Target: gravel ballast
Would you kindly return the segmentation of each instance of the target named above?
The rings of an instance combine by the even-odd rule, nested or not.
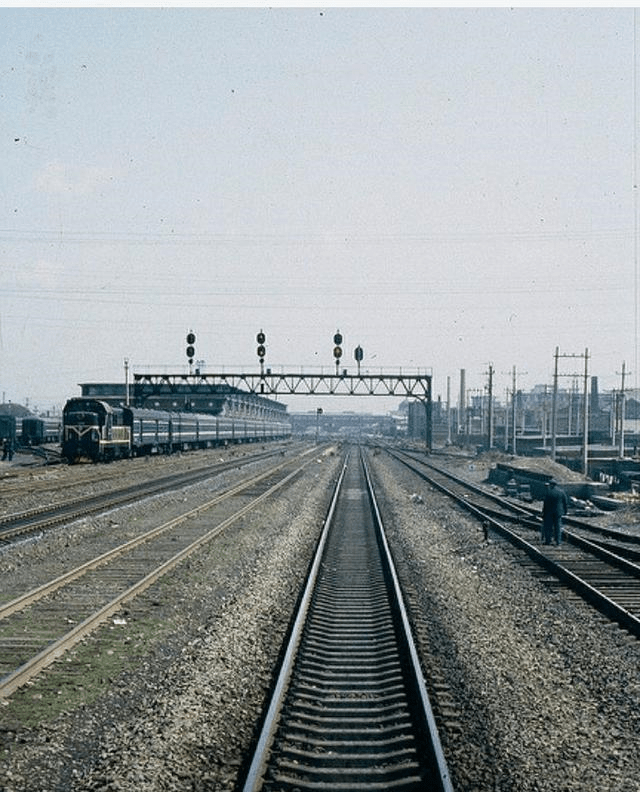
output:
[[[640,642],[609,623],[567,591],[548,587],[517,562],[517,553],[495,539],[485,543],[477,522],[447,505],[436,493],[423,493],[424,503],[415,503],[416,480],[399,465],[378,460],[373,461],[377,477],[386,490],[383,506],[390,542],[416,624],[427,676],[447,683],[447,708],[453,703],[457,715],[440,718],[444,748],[450,764],[454,786],[458,790],[511,790],[519,792],[599,791],[604,792],[636,792],[640,787]],[[438,690],[431,685],[435,706],[438,711]]]
[[[107,625],[79,648],[74,660],[87,669],[87,678],[52,690],[46,675],[0,707],[0,787],[6,792],[201,790],[233,792],[250,745],[273,670],[323,518],[340,459],[327,454],[315,460],[309,472],[277,500],[263,505],[259,519],[244,519],[211,548],[121,616],[120,623]],[[405,590],[454,788],[460,792],[637,792],[640,787],[640,644],[563,589],[551,587],[519,562],[516,553],[494,537],[486,544],[478,524],[433,492],[422,490],[423,503],[412,497],[419,486],[408,471],[382,454],[371,458],[374,477],[383,489],[380,504],[402,585]],[[20,570],[30,563],[26,547],[20,557]],[[124,657],[110,669],[109,659]]]
[[[331,452],[316,456],[301,477],[276,499],[262,502],[258,514],[244,517],[194,560],[187,561],[182,569],[149,590],[149,595],[131,603],[123,615],[96,632],[73,654],[74,666],[85,669],[84,678],[60,681],[58,671],[52,676],[60,690],[51,689],[46,673],[14,695],[0,709],[0,733],[3,738],[0,776],[3,792],[48,792],[68,790],[231,790],[248,748],[304,576],[322,525],[340,459]],[[100,674],[109,673],[109,659],[122,654],[124,659],[111,678],[101,679]],[[21,551],[21,569],[28,563],[27,547]],[[65,699],[66,707],[59,712],[57,697]],[[158,616],[149,616],[155,605]]]

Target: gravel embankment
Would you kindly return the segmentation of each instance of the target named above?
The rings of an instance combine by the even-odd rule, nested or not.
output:
[[[456,790],[527,792],[636,792],[640,787],[640,642],[608,623],[571,594],[551,589],[519,565],[509,548],[495,540],[485,544],[477,524],[433,494],[422,504],[410,500],[416,488],[415,480],[398,465],[388,466],[379,458],[373,461],[375,470],[387,493],[382,504],[397,565],[418,626],[420,645],[428,675],[446,683],[456,714],[440,717],[444,747]]]
[[[0,548],[0,602],[11,600],[17,592],[29,590],[96,556],[156,526],[163,520],[171,519],[210,500],[245,477],[258,474],[272,466],[274,460],[259,460],[225,470],[198,484],[154,496],[96,515],[86,517],[27,540],[5,552]],[[183,472],[229,460],[245,460],[252,455],[246,449],[223,450],[128,460],[111,465],[60,466],[42,469],[36,479],[38,487],[37,494],[33,493],[34,473],[24,470],[14,483],[10,494],[1,497],[0,514],[20,512],[28,500],[31,506],[48,505],[81,498],[138,484],[174,473]],[[105,468],[105,475],[100,475],[99,468]]]
[[[251,739],[269,680],[320,526],[339,458],[326,456],[279,501],[265,505],[258,520],[245,520],[153,595],[159,616],[152,619],[147,601],[130,607],[120,626],[109,625],[78,650],[76,661],[86,667],[87,679],[76,682],[74,691],[37,682],[0,708],[0,787],[6,792],[165,792],[232,792]],[[455,789],[464,792],[638,792],[640,775],[640,643],[606,622],[575,597],[547,585],[518,563],[513,552],[496,540],[485,543],[478,525],[434,493],[423,493],[424,504],[411,499],[418,486],[408,471],[380,454],[371,461],[375,476],[386,490],[380,500],[396,562],[408,599]],[[108,667],[109,658],[123,656],[120,666]]]
[[[0,706],[0,788],[5,792],[70,792],[74,790],[233,790],[242,757],[246,754],[299,590],[325,515],[339,457],[325,454],[314,461],[306,474],[276,500],[263,503],[256,517],[245,517],[201,555],[130,606],[119,620],[105,626],[73,653],[74,665],[82,671],[76,678],[45,674]],[[24,549],[20,566],[29,563]],[[148,615],[155,605],[159,617]]]

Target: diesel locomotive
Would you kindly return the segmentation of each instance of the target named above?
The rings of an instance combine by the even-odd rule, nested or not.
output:
[[[99,462],[152,454],[169,453],[232,443],[261,442],[288,438],[291,434],[291,424],[286,420],[276,420],[126,407],[116,407],[105,401],[81,397],[68,399],[63,411],[62,457],[72,464],[84,458]]]

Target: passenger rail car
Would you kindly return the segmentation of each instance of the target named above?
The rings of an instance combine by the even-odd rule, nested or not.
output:
[[[15,416],[2,414],[4,415],[0,415],[0,440],[9,440],[15,444],[16,440],[16,420]]]
[[[256,442],[288,438],[291,434],[291,424],[287,421],[275,421],[253,418],[242,419],[219,415],[185,413],[127,407],[119,408],[99,400],[76,397],[68,401],[63,412],[63,427],[62,456],[72,463],[84,458],[98,461],[211,447],[227,443]]]
[[[49,443],[60,443],[62,438],[62,418],[55,418],[26,417],[22,419],[20,440],[23,445],[30,446],[36,446]]]

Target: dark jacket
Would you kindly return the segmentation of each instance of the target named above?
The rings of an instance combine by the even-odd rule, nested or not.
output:
[[[546,524],[551,524],[556,520],[561,518],[568,512],[568,499],[566,493],[560,488],[555,485],[551,485],[545,496],[543,504],[543,518]]]

